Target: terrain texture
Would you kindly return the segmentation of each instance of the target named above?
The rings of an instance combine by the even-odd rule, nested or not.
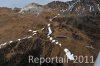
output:
[[[100,4],[99,0],[78,0],[74,0],[72,1],[66,2],[54,1],[45,5],[41,5],[33,3],[26,6],[21,9],[22,8],[16,8],[14,9],[3,7],[0,8],[0,66],[93,66],[94,63],[84,63],[86,62],[80,63],[73,63],[73,61],[71,61],[64,63],[46,63],[46,62],[42,64],[29,63],[28,60],[29,55],[31,55],[35,57],[45,57],[43,58],[50,57],[62,57],[66,56],[66,53],[64,51],[65,48],[69,49],[69,51],[73,54],[77,56],[79,56],[81,55],[85,57],[86,56],[90,57],[92,56],[94,57],[93,61],[95,61],[97,56],[100,49]],[[50,28],[48,31],[49,26],[51,28],[52,32],[48,37],[48,33],[50,32]],[[88,61],[91,62],[91,59]]]

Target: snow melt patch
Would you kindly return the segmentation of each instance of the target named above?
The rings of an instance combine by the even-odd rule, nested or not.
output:
[[[52,34],[52,30],[51,29],[50,24],[48,24],[48,33],[47,38],[50,38],[48,39],[52,42],[50,43],[55,43],[57,45],[58,44],[61,48],[61,43],[60,43],[56,40],[52,38],[54,37],[49,36]]]
[[[21,41],[21,39],[16,39],[19,41]]]
[[[52,43],[56,42],[56,40],[52,40]]]
[[[33,36],[37,34],[38,33],[34,33]]]
[[[6,46],[7,42],[5,43],[0,45],[0,50],[1,48]]]
[[[61,48],[61,43],[59,45]]]
[[[59,44],[59,42],[56,42],[56,44]]]
[[[40,29],[42,30],[46,29],[44,28]]]
[[[33,37],[33,36],[37,34],[38,31],[41,31],[39,30],[34,31],[30,29],[30,30],[27,31],[32,32],[32,35],[27,37],[25,37],[21,39],[17,39],[16,41],[20,41],[24,39],[27,39],[28,37],[28,39]],[[7,46],[7,43],[11,44],[12,43],[15,41],[8,41],[10,42],[6,42],[2,44],[0,44],[0,49]],[[44,28],[40,29],[43,30],[44,30]]]
[[[32,36],[27,37],[30,38],[32,38]]]
[[[70,60],[74,60],[74,57],[72,53],[71,55],[71,52],[66,48],[65,47],[64,52],[65,52],[68,59]]]
[[[30,32],[32,32],[32,30],[27,30]]]
[[[51,29],[50,24],[48,24],[48,36],[52,34],[52,30]]]
[[[52,36],[51,38],[50,36],[50,40],[53,40]]]
[[[14,41],[9,41],[9,43],[12,43]]]
[[[38,31],[33,31],[33,33],[36,33]]]

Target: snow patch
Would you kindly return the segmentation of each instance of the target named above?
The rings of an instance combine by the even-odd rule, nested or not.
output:
[[[51,29],[50,24],[48,24],[48,36],[52,34],[52,30]]]
[[[32,30],[27,30],[30,32],[32,32]]]
[[[16,39],[19,41],[21,41],[21,39]]]
[[[72,53],[71,55],[71,52],[66,48],[65,47],[64,52],[65,52],[68,59],[70,60],[74,60],[74,57]]]
[[[38,31],[33,31],[33,33],[36,33]]]
[[[56,40],[52,40],[52,43],[56,42]]]
[[[56,44],[59,44],[59,42],[56,42]]]
[[[14,41],[9,41],[9,43],[12,43]]]
[[[51,38],[50,36],[50,40],[53,40],[52,36]]]

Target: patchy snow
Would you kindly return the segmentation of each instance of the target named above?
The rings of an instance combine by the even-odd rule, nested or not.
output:
[[[48,36],[52,34],[52,30],[51,29],[50,24],[48,24]]]
[[[19,41],[21,41],[21,39],[16,39]]]
[[[44,28],[40,29],[42,30],[46,29]]]
[[[57,18],[59,16],[55,16],[52,18]]]
[[[60,46],[61,48],[61,43],[59,44]]]
[[[50,24],[48,24],[48,27],[50,27]]]
[[[26,39],[28,37],[25,37],[21,39]]]
[[[64,52],[65,52],[68,59],[70,60],[74,60],[74,57],[72,53],[71,55],[71,52],[66,48],[65,47]]]
[[[56,42],[56,40],[52,40],[52,43]]]
[[[59,44],[59,42],[56,42],[56,44]]]
[[[32,36],[27,37],[30,38],[32,38]]]
[[[9,41],[9,43],[12,43],[14,41]]]
[[[38,33],[34,33],[33,36],[37,34]]]
[[[32,32],[32,35],[27,37],[25,37],[21,39],[17,39],[17,41],[21,41],[23,39],[31,38],[35,35],[36,35],[38,31],[43,30],[45,29],[43,27],[42,29],[34,31],[30,29],[30,30],[27,31]],[[4,42],[6,43],[0,44],[0,49],[4,47],[6,47],[7,42]],[[15,41],[10,41],[8,43],[12,44],[11,43]],[[48,26],[50,26],[49,24]],[[49,37],[49,36],[48,35],[48,37]]]
[[[6,45],[8,43],[6,42],[3,44],[1,45]]]
[[[30,32],[32,32],[32,30],[27,30]]]
[[[50,36],[50,40],[53,40],[52,36],[51,38]]]
[[[33,31],[33,33],[36,33],[38,31]]]
[[[0,45],[0,50],[1,48],[6,46],[7,42],[5,43]]]

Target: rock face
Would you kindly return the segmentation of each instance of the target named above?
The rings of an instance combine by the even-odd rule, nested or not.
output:
[[[28,5],[21,9],[19,13],[23,13],[21,14],[26,13],[30,13],[34,15],[36,15],[40,13],[40,11],[41,13],[43,9],[42,5],[39,5],[35,3],[32,3]]]
[[[99,0],[73,0],[71,1],[75,1],[86,2],[99,2]]]
[[[100,5],[96,2],[98,1],[92,0],[94,1],[88,0],[76,0],[70,5],[72,6],[69,6],[68,12],[69,10],[68,14],[71,13],[71,14],[82,15],[100,15]]]
[[[99,5],[96,0],[96,2],[88,0],[74,0],[72,1],[66,2],[66,3],[58,1],[54,1],[48,4],[47,5],[43,6],[33,3],[28,5],[21,9],[19,13],[17,12],[13,12],[13,10],[9,9],[4,9],[5,11],[4,13],[2,9],[0,11],[0,66],[92,66],[95,64],[92,62],[95,61],[97,56],[100,49],[100,24]],[[66,61],[67,61],[67,57],[71,57],[75,55],[78,57],[82,56],[84,57],[88,56],[88,58],[93,57],[93,61],[91,59],[87,59],[89,60],[89,63],[82,62],[81,64],[77,58],[77,63],[72,63],[74,62],[69,60],[69,61],[64,63],[56,63],[56,59],[54,59],[54,63],[49,63],[45,62],[41,64],[39,63],[29,63],[29,55],[34,56],[34,58],[39,57],[37,58],[44,57],[44,58],[51,57],[49,58],[56,57],[64,57]],[[47,10],[43,7],[47,6]],[[66,54],[64,51],[66,48]],[[48,11],[49,10],[50,8],[50,11]],[[20,15],[23,14],[25,15]],[[33,16],[36,15],[38,16]]]
[[[68,4],[65,2],[58,1],[54,1],[49,3],[45,6],[48,6],[49,8],[56,9],[67,9],[68,8]]]

